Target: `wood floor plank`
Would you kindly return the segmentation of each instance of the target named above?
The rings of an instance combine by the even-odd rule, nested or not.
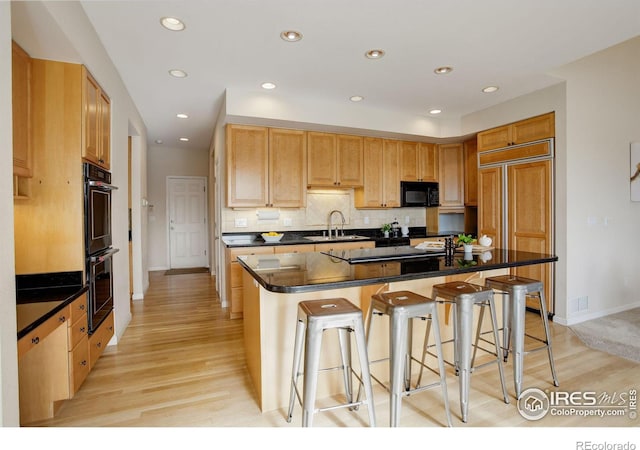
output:
[[[205,273],[167,276],[162,272],[151,272],[150,287],[143,301],[134,302],[131,322],[117,346],[108,347],[74,398],[64,403],[55,418],[32,425],[45,427],[300,427],[302,410],[296,406],[292,423],[286,423],[284,410],[263,413],[259,410],[244,358],[242,320],[229,320],[216,295],[214,278]],[[525,356],[524,387],[566,391],[625,392],[639,387],[640,364],[588,348],[566,327],[552,324],[555,358],[560,387],[553,387],[545,351]],[[448,372],[449,401],[455,427],[637,427],[640,422],[627,416],[602,418],[573,416],[547,417],[539,421],[528,421],[518,413],[513,395],[511,358],[504,368],[512,403],[505,405],[501,398],[496,367],[491,365],[474,372],[471,378],[469,421],[466,425],[460,421],[457,378],[452,372]],[[400,422],[402,427],[439,427],[444,425],[444,412],[439,390],[435,389],[404,398]],[[357,411],[337,410],[318,414],[313,424],[322,427],[364,427],[369,423],[365,407]],[[388,393],[376,384],[374,394],[378,426],[386,427],[388,423]],[[527,332],[540,334],[542,329],[536,315],[527,315]],[[329,405],[335,399],[320,399]]]

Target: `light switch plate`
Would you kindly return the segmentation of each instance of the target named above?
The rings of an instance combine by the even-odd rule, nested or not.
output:
[[[235,227],[237,228],[246,227],[248,226],[246,218],[236,218],[235,221]]]
[[[284,218],[283,221],[283,226],[287,227],[291,227],[292,225],[292,219],[290,218]]]

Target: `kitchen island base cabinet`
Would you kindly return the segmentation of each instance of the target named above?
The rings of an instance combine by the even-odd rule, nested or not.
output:
[[[110,340],[114,334],[114,315],[112,311],[104,321],[89,338],[89,350],[90,368],[93,368],[99,357],[101,356]]]
[[[435,277],[376,285],[370,285],[296,293],[278,293],[269,291],[259,285],[247,270],[243,269],[244,299],[244,334],[247,369],[257,394],[257,401],[262,412],[285,408],[288,406],[295,333],[297,317],[297,306],[300,301],[341,297],[346,298],[365,312],[368,307],[371,294],[380,288],[387,290],[408,290],[430,296],[432,285],[449,281],[451,277]],[[388,357],[388,321],[379,320],[372,326],[368,354],[370,361]],[[344,386],[340,371],[324,372],[318,383],[317,398],[321,400],[343,392]],[[421,355],[426,323],[415,323],[413,346],[414,355]],[[323,352],[319,367],[331,367],[339,365],[339,352]],[[506,269],[497,269],[474,274],[464,274],[465,278],[474,277],[474,281],[482,284],[482,278],[507,273]],[[337,334],[328,333],[323,338],[323,348],[339,349]],[[381,363],[374,368],[381,378],[388,381],[388,365]],[[443,325],[440,332],[444,341],[452,338],[452,327]],[[452,346],[445,346],[445,359],[452,360],[453,356]],[[438,305],[438,313],[442,318],[445,314],[444,305]],[[497,303],[498,317],[501,317],[500,302]],[[484,324],[483,331],[491,330],[489,324]],[[354,362],[355,371],[359,370],[356,360]],[[366,407],[362,413],[366,415]]]

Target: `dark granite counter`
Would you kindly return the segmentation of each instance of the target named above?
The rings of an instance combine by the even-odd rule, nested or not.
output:
[[[427,278],[545,263],[558,261],[555,255],[496,249],[482,253],[465,254],[456,252],[452,257],[440,254],[435,255],[425,252],[424,257],[413,255],[405,259],[393,259],[352,264],[344,260],[349,258],[351,252],[358,252],[358,257],[367,252],[378,252],[382,250],[393,253],[393,247],[360,250],[341,250],[338,254],[306,253],[240,256],[239,262],[259,284],[269,291],[283,293],[295,293],[333,289]]]
[[[54,315],[63,308],[88,290],[88,286],[83,283],[82,272],[64,272],[60,273],[26,275],[16,275],[17,339],[21,338]]]
[[[241,233],[224,233],[222,237],[223,243],[230,248],[236,247],[271,246],[280,246],[321,243],[308,239],[304,236],[323,236],[323,231],[311,230],[309,231],[278,231],[285,234],[280,241],[275,243],[266,243],[259,232]],[[354,242],[347,236],[354,235],[362,236],[368,238],[359,241],[375,241],[377,246],[408,245],[409,239],[420,238],[432,238],[452,235],[456,236],[462,231],[451,231],[427,232],[426,227],[411,227],[409,230],[409,235],[405,237],[400,236],[385,238],[382,234],[379,229],[345,229],[344,231],[346,236],[336,238],[326,242]]]

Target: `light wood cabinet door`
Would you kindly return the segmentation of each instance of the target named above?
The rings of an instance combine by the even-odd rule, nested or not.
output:
[[[455,144],[445,144],[439,145],[439,162],[440,168],[439,175],[439,184],[441,211],[461,209],[464,205],[464,191],[463,187],[464,177],[464,159],[463,146],[460,142]]]
[[[268,128],[261,127],[234,125],[227,125],[226,132],[227,192],[227,207],[245,207],[268,206],[269,202],[268,193]]]
[[[308,132],[307,137],[307,182],[309,186],[324,187],[337,187],[336,175],[337,165],[337,135],[330,133]]]
[[[114,335],[114,313],[112,311],[93,334],[89,338],[89,361],[90,368],[93,368],[97,361],[104,351],[108,343]]]
[[[385,208],[389,208],[400,207],[400,149],[398,141],[384,140],[383,161],[383,203]]]
[[[244,293],[243,286],[243,268],[237,261],[237,257],[243,255],[273,254],[275,246],[262,246],[258,247],[243,247],[227,248],[225,252],[226,260],[225,274],[226,276],[226,284],[225,291],[228,304],[229,316],[230,319],[238,319],[243,317],[244,305],[243,297]]]
[[[383,140],[379,138],[364,137],[364,182],[363,187],[355,190],[354,195],[355,208],[369,208],[371,209],[384,207],[383,192]]]
[[[336,172],[337,170],[336,180],[339,187],[359,187],[363,185],[364,179],[364,163],[363,159],[364,149],[364,144],[363,137],[359,136],[343,135],[338,135],[337,137]]]
[[[111,154],[110,149],[111,117],[110,99],[105,93],[105,92],[101,90],[99,100],[99,109],[100,113],[99,118],[99,132],[98,136],[99,150],[99,156],[98,161],[101,167],[110,170],[110,158]]]
[[[306,141],[306,132],[298,130],[278,129],[272,127],[269,131],[269,172],[268,176],[269,206],[278,207],[303,207],[306,203],[306,160],[307,156]]]
[[[31,138],[30,134],[31,132],[31,58],[19,45],[12,41],[12,105],[13,127],[13,175],[23,177],[32,177]]]
[[[419,172],[418,173],[418,180],[423,181],[438,182],[439,178],[439,152],[436,144],[428,143],[419,143],[417,151]]]
[[[549,113],[480,132],[477,136],[477,143],[478,151],[485,151],[550,138],[555,136],[555,113]]]
[[[486,235],[492,239],[495,247],[502,248],[502,218],[503,205],[502,201],[503,197],[502,191],[503,181],[503,167],[491,167],[489,168],[483,168],[478,171],[478,236]]]
[[[83,107],[82,120],[83,124],[82,143],[82,158],[87,161],[109,170],[110,168],[110,143],[111,121],[110,101],[108,96],[102,89],[98,83],[85,67],[82,67],[83,80],[82,95],[82,103]]]
[[[508,167],[508,211],[509,231],[508,246],[510,250],[523,251],[548,254],[552,252],[552,179],[551,160],[517,164]],[[542,281],[545,287],[545,292],[549,311],[553,310],[550,303],[552,299],[551,293],[553,286],[551,264],[540,264],[515,268],[511,271],[517,275]],[[539,309],[534,301],[530,306]]]
[[[463,142],[464,152],[464,202],[465,206],[477,206],[477,196],[478,188],[477,184],[478,182],[477,178],[478,170],[477,145],[477,139],[473,139]]]
[[[418,181],[420,178],[420,172],[418,152],[418,142],[413,142],[404,141],[399,143],[400,149],[400,168],[401,172],[400,175],[401,181]]]

